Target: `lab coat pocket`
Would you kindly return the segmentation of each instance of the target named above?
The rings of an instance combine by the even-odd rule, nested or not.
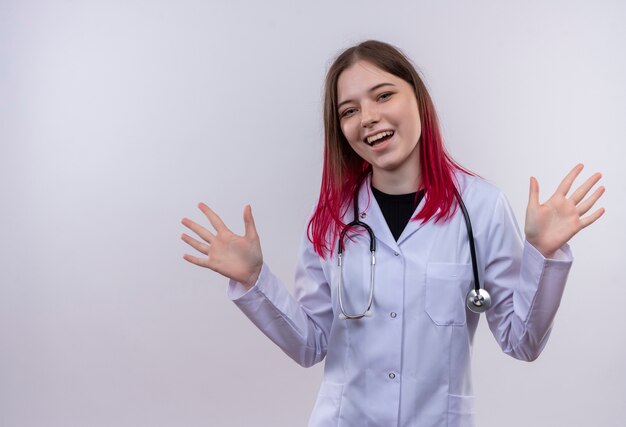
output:
[[[471,287],[472,273],[471,268],[471,264],[464,264],[435,262],[427,264],[426,279],[425,302],[425,309],[430,318],[436,325],[445,326],[465,325],[466,322],[465,299],[467,293]]]
[[[451,394],[448,397],[448,425],[458,427],[475,427],[474,410],[474,396],[455,395]]]
[[[342,384],[328,382],[324,381],[321,385],[308,427],[325,427],[338,426],[339,420],[339,413],[343,388]]]

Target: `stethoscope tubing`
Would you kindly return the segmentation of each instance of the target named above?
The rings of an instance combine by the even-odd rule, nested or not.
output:
[[[346,225],[342,230],[339,237],[338,248],[338,265],[339,269],[338,290],[338,295],[340,310],[340,319],[348,319],[353,320],[371,316],[371,309],[373,302],[374,280],[374,276],[376,260],[375,254],[376,248],[376,238],[372,229],[365,223],[359,220],[358,191],[358,186],[354,195],[353,210],[354,212],[353,221]],[[366,310],[360,314],[348,314],[344,308],[343,299],[343,257],[344,247],[343,243],[345,235],[349,229],[354,227],[362,227],[368,232],[370,240],[371,266],[369,296]],[[491,299],[489,293],[485,290],[481,288],[478,273],[478,265],[473,232],[470,217],[461,196],[455,187],[454,192],[465,220],[471,257],[474,282],[474,287],[468,293],[466,299],[467,308],[476,313],[481,313],[487,310],[491,304]]]
[[[341,313],[340,318],[353,320],[371,316],[371,307],[373,303],[374,278],[375,270],[375,263],[376,239],[373,230],[365,223],[359,220],[358,209],[358,191],[355,191],[353,206],[354,210],[354,220],[345,226],[340,234],[338,252],[339,280],[338,288],[339,298],[339,302]],[[370,239],[371,267],[370,272],[370,288],[368,302],[366,310],[361,314],[348,314],[345,310],[343,303],[343,253],[344,249],[343,244],[345,234],[349,229],[358,226],[363,228],[368,232]]]
[[[455,195],[463,214],[466,223],[466,227],[467,231],[471,258],[472,262],[472,266],[474,281],[474,289],[477,293],[481,290],[478,273],[477,258],[475,249],[475,245],[473,231],[470,218],[468,212],[462,199],[456,188],[455,189]]]

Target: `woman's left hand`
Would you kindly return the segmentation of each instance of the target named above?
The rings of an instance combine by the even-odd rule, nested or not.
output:
[[[592,195],[583,201],[591,189],[601,179],[601,173],[596,173],[590,177],[568,198],[567,195],[574,181],[585,166],[578,164],[564,178],[553,195],[543,204],[539,204],[539,184],[533,176],[530,180],[530,188],[529,201],[526,212],[525,230],[526,240],[538,250],[547,258],[552,258],[557,250],[577,233],[597,220],[606,211],[601,207],[591,214],[583,217],[594,205],[606,190],[602,185],[594,191]]]

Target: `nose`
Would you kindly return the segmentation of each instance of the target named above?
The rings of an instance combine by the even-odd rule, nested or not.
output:
[[[361,107],[361,127],[370,127],[379,121],[379,113],[376,107],[377,106],[364,104]]]

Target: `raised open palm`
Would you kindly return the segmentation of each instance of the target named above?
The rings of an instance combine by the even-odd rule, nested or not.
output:
[[[242,283],[248,287],[252,287],[256,282],[261,270],[263,260],[259,237],[257,233],[251,211],[251,207],[247,205],[244,209],[245,234],[241,236],[233,233],[224,223],[217,214],[204,203],[200,203],[198,207],[205,215],[215,230],[215,234],[186,217],[180,222],[196,233],[204,241],[199,241],[186,234],[182,234],[181,239],[207,257],[198,257],[186,254],[182,257],[188,261],[199,266],[206,267],[227,277]]]
[[[599,187],[588,197],[583,201],[591,189],[601,179],[601,173],[596,173],[590,177],[568,197],[568,193],[574,181],[585,166],[578,164],[564,178],[553,195],[543,205],[539,201],[539,184],[535,178],[531,176],[530,185],[529,202],[526,212],[525,231],[526,239],[546,257],[552,257],[557,250],[577,233],[597,220],[606,211],[601,207],[591,214],[583,217],[594,205],[604,192],[604,187]]]

